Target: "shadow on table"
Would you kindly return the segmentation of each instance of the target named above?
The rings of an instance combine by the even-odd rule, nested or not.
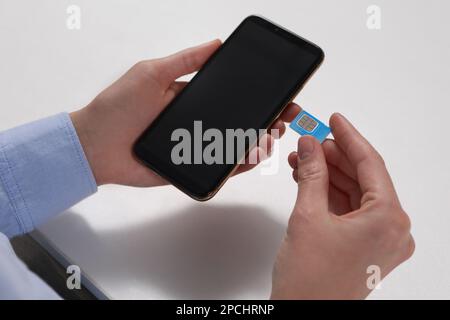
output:
[[[96,269],[104,270],[101,275],[103,282],[113,277],[119,282],[123,279],[124,291],[129,291],[131,295],[138,292],[133,290],[134,282],[127,279],[135,279],[136,283],[145,283],[153,287],[157,286],[169,298],[199,299],[204,298],[209,299],[232,298],[238,293],[260,288],[265,284],[270,288],[271,269],[279,246],[285,231],[284,227],[270,217],[265,209],[259,207],[241,206],[217,206],[202,204],[196,204],[186,209],[159,220],[119,229],[103,231],[92,231],[86,221],[76,214],[64,214],[65,225],[70,225],[72,229],[63,236],[71,238],[87,251],[84,257],[96,261]]]

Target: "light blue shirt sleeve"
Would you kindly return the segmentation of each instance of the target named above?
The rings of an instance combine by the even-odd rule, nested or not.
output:
[[[65,112],[57,115],[20,126],[0,133],[0,231],[9,237],[28,232],[57,214],[72,206],[86,197],[96,192],[97,188],[96,182],[74,128],[69,115]]]
[[[9,242],[8,238],[31,231],[35,227],[43,223],[53,216],[72,206],[84,198],[96,192],[97,185],[70,118],[66,112],[51,117],[20,126],[0,133],[0,299],[59,299],[58,295],[44,282],[27,268],[16,256]]]
[[[15,254],[7,237],[0,232],[0,299],[6,299],[10,300],[15,299],[40,299],[53,300],[60,299],[57,293],[52,290],[46,283],[35,274],[29,270],[23,262],[19,260]]]

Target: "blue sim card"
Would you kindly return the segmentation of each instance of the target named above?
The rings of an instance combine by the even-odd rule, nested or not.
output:
[[[324,124],[319,120],[307,112],[302,110],[295,118],[291,123],[289,127],[301,135],[309,135],[313,136],[320,141],[321,144],[324,141],[331,131],[329,127]]]

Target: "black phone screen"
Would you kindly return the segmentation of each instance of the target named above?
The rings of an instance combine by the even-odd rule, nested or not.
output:
[[[134,149],[136,156],[146,165],[189,195],[200,200],[208,199],[218,188],[255,141],[249,136],[244,150],[237,150],[238,142],[233,149],[233,162],[229,155],[230,151],[226,146],[227,130],[267,129],[282,110],[292,99],[323,59],[323,52],[319,47],[260,17],[252,16],[246,18],[207,62],[178,96],[165,109],[136,142]],[[212,163],[201,162],[202,151],[216,139],[203,135],[209,128],[223,133],[223,161],[218,160],[221,154],[214,154],[216,161]],[[182,141],[185,137],[173,133],[178,129],[190,134],[190,141]],[[173,159],[174,147],[185,161],[181,163]],[[181,141],[184,147],[190,145],[190,150],[182,148]]]

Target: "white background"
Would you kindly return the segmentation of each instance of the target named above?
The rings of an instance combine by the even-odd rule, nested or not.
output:
[[[87,104],[97,93],[139,60],[157,57],[218,37],[224,40],[243,18],[250,14],[261,14],[320,45],[326,53],[325,63],[295,100],[324,121],[336,110],[347,116],[384,156],[404,207],[411,217],[417,248],[414,257],[391,273],[371,298],[450,298],[450,147],[447,138],[449,107],[450,6],[448,1],[361,1],[256,1],[105,1],[47,1],[0,0],[0,130],[62,111],[72,111]],[[139,189],[115,186],[101,187],[98,193],[45,225],[41,230],[59,253],[80,266],[87,277],[109,298],[265,298],[269,296],[272,264],[295,198],[296,188],[285,158],[296,146],[297,135],[289,130],[280,144],[281,169],[277,175],[264,176],[257,170],[230,180],[213,200],[206,203],[197,203],[173,188]],[[80,5],[82,30],[72,31],[66,28],[66,7],[71,4]],[[366,8],[371,4],[380,5],[382,12],[382,30],[368,31]]]

